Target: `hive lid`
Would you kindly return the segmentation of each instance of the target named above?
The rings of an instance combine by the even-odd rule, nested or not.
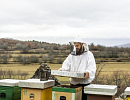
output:
[[[81,91],[82,91],[82,87],[76,86],[62,85],[57,85],[59,86],[54,86],[52,89],[52,91],[62,92],[75,93]]]
[[[99,85],[95,84],[91,84],[89,85],[84,87],[84,92],[88,94],[92,94],[105,95],[111,95],[111,96],[116,94],[117,90],[117,86],[115,85]]]
[[[2,79],[4,80],[0,80],[0,86],[8,86],[12,87],[17,86],[19,85],[19,81],[21,80],[9,79]]]
[[[27,79],[29,80],[23,80],[19,82],[19,87],[23,87],[32,88],[37,88],[42,89],[54,86],[54,80],[43,81],[31,79]]]
[[[84,73],[76,72],[62,71],[55,70],[51,70],[51,75],[56,76],[61,76],[68,77],[79,78],[83,78],[84,77]]]
[[[125,90],[125,95],[130,95],[130,87],[127,87]]]

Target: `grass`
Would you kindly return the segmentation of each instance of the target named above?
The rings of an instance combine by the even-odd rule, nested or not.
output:
[[[38,64],[34,63],[36,64],[29,64],[25,65],[19,64],[15,63],[17,64],[0,64],[0,69],[5,70],[9,70],[9,69],[13,71],[17,71],[16,72],[19,70],[26,72],[30,73],[28,74],[30,75],[26,78],[30,78],[34,73],[37,69],[38,68],[40,67],[40,64],[36,63]],[[102,74],[108,74],[108,75],[112,74],[113,70],[114,71],[120,70],[127,71],[130,73],[130,62],[107,62],[102,70]],[[48,65],[51,69],[52,70],[57,70],[62,67],[62,64],[52,64],[48,63]],[[69,81],[69,78],[65,77],[56,77],[60,80],[58,81]]]
[[[129,72],[130,74],[130,62],[108,62],[108,64],[107,62],[102,70],[102,73],[105,74],[110,74],[114,71],[120,70]]]
[[[2,70],[11,70],[17,72],[19,70],[26,72],[30,73],[29,74],[28,78],[30,78],[36,70],[39,66],[40,68],[40,65],[38,64],[30,64],[26,65],[18,64],[1,64],[0,67]]]

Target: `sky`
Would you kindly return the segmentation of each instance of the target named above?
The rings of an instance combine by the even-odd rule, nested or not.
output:
[[[0,38],[10,37],[11,38],[15,38],[19,39],[20,37],[24,37],[29,39],[30,36],[35,38],[36,36],[43,37],[76,37],[80,36],[82,38],[130,38],[130,0],[0,0]]]

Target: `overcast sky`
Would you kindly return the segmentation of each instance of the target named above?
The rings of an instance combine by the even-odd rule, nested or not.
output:
[[[34,36],[32,37],[39,36],[52,36],[57,37],[55,36],[77,37],[78,35],[83,38],[130,38],[130,0],[0,0],[0,38],[9,37],[11,38],[21,36]]]

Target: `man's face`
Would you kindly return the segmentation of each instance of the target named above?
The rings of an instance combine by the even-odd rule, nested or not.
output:
[[[76,42],[75,44],[74,42],[74,45],[76,49],[76,53],[80,53],[82,49],[82,47],[81,43]]]

